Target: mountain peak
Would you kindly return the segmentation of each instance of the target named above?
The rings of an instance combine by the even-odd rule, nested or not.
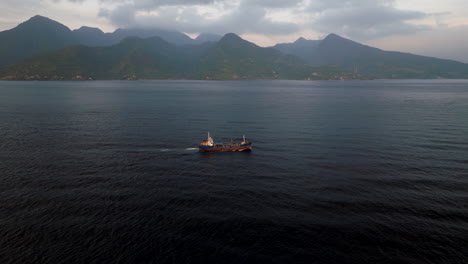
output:
[[[58,22],[43,16],[37,15],[32,17],[28,20],[20,24],[19,24],[17,28],[21,28],[25,29],[27,28],[31,30],[39,30],[45,28],[54,28],[58,29],[59,28],[62,30],[66,31],[70,31],[70,29],[64,25]]]
[[[234,33],[228,33],[224,35],[220,40],[221,41],[244,41],[241,37]]]
[[[20,24],[45,24],[56,25],[60,25],[65,27],[64,25],[58,22],[47,17],[46,17],[39,15],[35,15],[28,20]]]
[[[93,27],[92,27],[83,26],[78,29],[74,30],[75,32],[79,32],[96,33],[104,33],[101,29]]]
[[[326,40],[341,40],[346,39],[336,34],[332,33],[328,35],[326,35],[328,36],[323,39]]]
[[[32,17],[27,21],[49,21],[52,20],[48,18],[40,15],[36,15]]]
[[[307,41],[305,38],[301,37],[300,37],[293,43],[299,43]]]
[[[347,47],[351,47],[351,46],[355,47],[359,47],[364,46],[364,45],[354,41],[340,36],[332,33],[333,34],[330,34],[322,41],[322,45],[347,45]]]
[[[250,46],[248,47],[258,47],[255,44],[243,39],[239,36],[233,33],[229,33],[227,34],[226,34],[219,40],[218,45],[220,45],[226,47],[234,48]]]

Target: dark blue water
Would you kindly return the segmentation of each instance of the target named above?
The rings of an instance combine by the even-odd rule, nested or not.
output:
[[[0,263],[468,263],[468,81],[362,81],[338,82],[256,81],[209,82],[193,81],[124,82],[0,82]],[[255,147],[251,153],[200,153],[195,149],[209,130],[216,141],[240,138],[245,133]]]

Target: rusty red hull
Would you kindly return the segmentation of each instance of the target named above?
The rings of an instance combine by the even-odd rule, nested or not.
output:
[[[249,146],[235,147],[220,147],[204,148],[200,148],[200,151],[205,152],[227,152],[244,151],[249,151],[253,148],[252,147],[250,144]]]

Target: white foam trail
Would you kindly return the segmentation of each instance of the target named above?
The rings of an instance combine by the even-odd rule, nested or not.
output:
[[[184,150],[198,150],[198,148],[187,148]]]

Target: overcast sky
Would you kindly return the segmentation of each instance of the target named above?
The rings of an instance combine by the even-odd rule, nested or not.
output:
[[[233,32],[261,46],[267,46],[282,42],[292,42],[301,36],[307,39],[321,39],[329,33],[334,33],[365,44],[388,50],[394,50],[458,60],[468,63],[468,0],[304,0],[0,0],[0,30],[7,30],[37,14],[51,18],[73,29],[83,26],[98,27],[108,33],[119,27],[155,27],[180,31],[195,36],[201,32],[221,34]]]

